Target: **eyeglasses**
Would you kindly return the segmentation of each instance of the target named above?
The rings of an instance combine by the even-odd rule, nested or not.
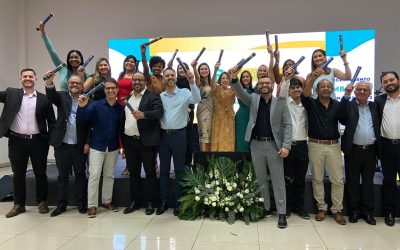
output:
[[[104,88],[106,91],[114,91],[118,88],[116,87],[108,87]]]
[[[146,80],[142,79],[133,78],[132,81],[133,82],[143,82]]]
[[[82,82],[73,81],[69,81],[68,84],[73,85],[80,85],[81,83]]]

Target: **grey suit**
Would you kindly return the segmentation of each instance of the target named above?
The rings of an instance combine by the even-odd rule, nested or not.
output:
[[[271,102],[270,116],[271,126],[274,141],[258,141],[251,138],[253,129],[256,124],[259,104],[261,96],[256,93],[248,94],[243,88],[241,84],[237,84],[234,79],[231,86],[238,98],[246,105],[250,107],[250,116],[245,136],[245,140],[250,142],[252,161],[256,174],[257,180],[261,194],[264,199],[264,206],[268,211],[270,208],[270,199],[268,183],[267,166],[269,167],[278,214],[286,214],[286,198],[283,163],[283,159],[279,157],[278,153],[279,149],[283,147],[290,150],[292,138],[292,126],[290,113],[285,99],[272,97]]]

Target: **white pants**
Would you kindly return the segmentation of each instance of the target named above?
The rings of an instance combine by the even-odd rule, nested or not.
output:
[[[89,169],[88,192],[88,207],[98,207],[99,193],[99,183],[102,172],[103,174],[102,197],[102,204],[111,203],[112,199],[113,188],[114,180],[114,172],[116,165],[118,153],[118,150],[107,152],[100,151],[90,148],[89,159]]]

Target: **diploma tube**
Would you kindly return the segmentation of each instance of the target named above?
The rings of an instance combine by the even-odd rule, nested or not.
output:
[[[176,49],[170,61],[168,62],[167,67],[172,68],[173,66],[173,62],[177,54],[178,50],[179,49]]]
[[[94,57],[93,55],[90,55],[84,63],[83,66],[85,69]]]
[[[339,35],[339,42],[340,50],[341,52],[344,48],[343,43],[343,36],[341,35]]]
[[[123,101],[128,109],[131,111],[132,114],[134,111],[133,107],[131,105],[125,97],[121,97],[121,101]]]
[[[238,66],[238,70],[239,70],[249,61],[254,57],[255,57],[256,53],[254,51],[252,54],[245,59],[244,60],[242,59],[244,61],[239,62],[237,66]]]
[[[223,55],[224,51],[225,50],[221,49],[217,63],[220,63]]]
[[[104,87],[104,82],[102,82],[96,86],[84,95],[89,96],[90,96],[94,94],[96,92]]]
[[[278,42],[278,35],[275,35],[275,50],[278,50],[279,49],[278,45],[279,47]]]
[[[360,66],[358,66],[355,73],[354,74],[353,78],[351,80],[350,84],[354,85],[354,84],[356,81],[362,67]]]
[[[267,46],[269,47],[271,45],[270,42],[269,34],[270,34],[269,30],[266,30],[266,34]]]
[[[156,42],[162,39],[164,37],[160,36],[148,42],[144,43],[145,47],[146,46],[152,45],[151,44]]]
[[[207,48],[203,47],[196,58],[195,61],[198,61],[206,49]]]
[[[61,70],[65,65],[66,67],[66,65],[64,62],[62,63],[56,67],[56,68],[51,71],[52,73],[56,73]],[[43,78],[44,82],[45,81],[49,79],[49,77],[45,76]]]
[[[55,14],[51,13],[41,22],[44,24],[46,24],[54,15]],[[39,26],[35,28],[37,29],[35,30],[39,31],[40,30]]]
[[[334,58],[332,57],[331,57],[322,65],[321,69],[324,70],[328,67],[328,65],[332,62]]]
[[[305,58],[305,56],[301,56],[301,58],[298,58],[300,59],[296,62],[295,63],[292,67],[293,69],[297,69],[297,68],[300,64]]]
[[[185,66],[179,56],[178,58],[177,56],[176,60],[177,60],[179,64],[185,72],[187,74],[189,71],[190,70],[185,67],[187,66]]]

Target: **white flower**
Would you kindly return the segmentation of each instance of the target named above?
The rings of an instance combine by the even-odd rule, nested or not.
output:
[[[214,207],[216,207],[216,202],[212,202],[211,206],[212,205]]]
[[[211,196],[210,199],[211,201],[215,202],[217,200],[215,196]]]
[[[264,200],[265,199],[261,197],[257,200],[260,202],[263,202]]]
[[[227,186],[227,190],[229,191],[232,191],[232,186]]]
[[[218,185],[220,184],[219,181],[216,181],[215,184]]]
[[[236,196],[240,197],[240,192],[239,192],[235,194],[238,195]]]
[[[222,189],[219,187],[217,187],[216,190],[218,192]]]
[[[195,199],[196,201],[200,201],[200,197],[198,196],[196,196]]]
[[[228,212],[229,211],[229,207],[225,207],[225,212]]]
[[[205,187],[209,189],[210,187],[211,189],[211,185],[210,184],[206,184]]]
[[[238,184],[234,183],[232,184],[233,188],[236,188],[238,186],[236,185]]]
[[[196,188],[195,189],[195,194],[200,194],[200,190]]]
[[[241,206],[239,209],[239,212],[243,212],[244,210],[243,206],[242,208]]]
[[[244,191],[247,195],[249,193],[249,189],[247,189]]]

